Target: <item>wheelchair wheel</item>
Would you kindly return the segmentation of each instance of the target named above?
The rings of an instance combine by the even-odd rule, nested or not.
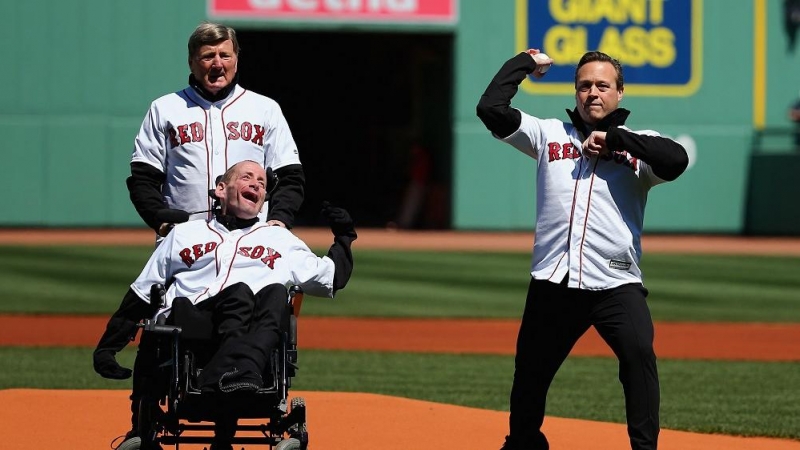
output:
[[[138,435],[122,442],[115,450],[140,450],[141,446],[141,439]]]
[[[301,450],[301,444],[299,440],[294,438],[288,438],[290,439],[285,439],[278,443],[274,448],[276,450]]]
[[[291,400],[289,412],[289,415],[294,423],[287,430],[291,440],[297,441],[299,445],[296,449],[306,450],[308,447],[308,436],[306,420],[306,407],[304,397],[296,397]],[[296,447],[286,447],[294,449]]]
[[[140,438],[139,442],[139,446],[130,448],[132,450],[160,450],[163,448],[156,443],[157,425],[157,413],[159,409],[157,400],[148,395],[144,395],[139,402],[139,424],[138,429]]]

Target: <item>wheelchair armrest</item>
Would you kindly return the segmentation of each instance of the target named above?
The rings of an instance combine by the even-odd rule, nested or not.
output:
[[[291,314],[296,317],[300,315],[300,311],[302,304],[304,294],[302,288],[297,285],[293,285],[288,289],[289,295],[289,303],[291,307]]]
[[[165,334],[169,335],[173,334],[177,335],[181,333],[182,331],[181,327],[177,326],[170,325],[166,325],[156,320],[150,319],[146,319],[141,323],[136,325],[141,328],[142,328],[144,332],[152,332],[158,334]]]
[[[153,332],[157,334],[180,334],[182,330],[177,326],[166,325],[166,316],[162,313],[157,316],[156,319],[146,319],[137,325],[138,327],[143,329],[143,332]],[[164,298],[166,294],[166,290],[163,284],[155,283],[150,287],[150,304],[156,313],[164,304]]]

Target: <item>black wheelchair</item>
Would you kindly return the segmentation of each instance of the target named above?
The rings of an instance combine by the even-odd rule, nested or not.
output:
[[[264,446],[278,450],[306,450],[308,446],[308,434],[306,424],[306,406],[303,397],[288,398],[289,389],[297,370],[297,322],[304,291],[298,286],[292,286],[288,291],[287,306],[290,312],[277,348],[272,351],[270,369],[264,376],[264,386],[253,392],[240,393],[233,397],[229,394],[203,392],[198,388],[197,379],[202,367],[213,352],[208,343],[190,331],[172,323],[180,323],[179,318],[170,319],[170,323],[162,316],[144,321],[139,326],[143,329],[142,340],[149,332],[157,341],[156,347],[158,366],[152,389],[139,400],[139,442],[127,442],[118,450],[147,449],[161,449],[163,445],[174,445],[177,450],[181,444],[212,444],[215,426],[213,422],[221,408],[235,408],[236,416],[242,419],[256,419],[247,423],[237,422],[236,433],[231,442],[235,447],[246,444]],[[151,291],[152,304],[157,304],[165,292],[162,285],[154,285]]]

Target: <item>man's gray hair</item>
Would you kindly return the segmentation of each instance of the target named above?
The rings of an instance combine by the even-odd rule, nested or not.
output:
[[[202,46],[213,44],[226,40],[231,40],[233,45],[234,52],[238,55],[240,50],[235,31],[232,27],[210,22],[203,22],[197,27],[191,35],[188,42],[188,51],[190,59],[195,56]]]

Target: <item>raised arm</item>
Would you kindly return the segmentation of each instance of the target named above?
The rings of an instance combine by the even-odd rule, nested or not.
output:
[[[327,202],[323,202],[322,215],[326,217],[328,221],[334,237],[334,242],[330,248],[327,255],[335,263],[335,270],[333,286],[334,292],[345,287],[351,276],[353,269],[353,258],[351,248],[352,242],[357,239],[357,234],[354,227],[354,223],[348,212],[343,208],[332,206]]]
[[[523,51],[506,62],[493,78],[480,99],[476,109],[477,115],[488,129],[497,136],[501,138],[509,136],[519,128],[521,121],[521,115],[519,111],[511,107],[511,100],[517,93],[519,84],[531,73],[536,69],[536,64],[530,54]]]

